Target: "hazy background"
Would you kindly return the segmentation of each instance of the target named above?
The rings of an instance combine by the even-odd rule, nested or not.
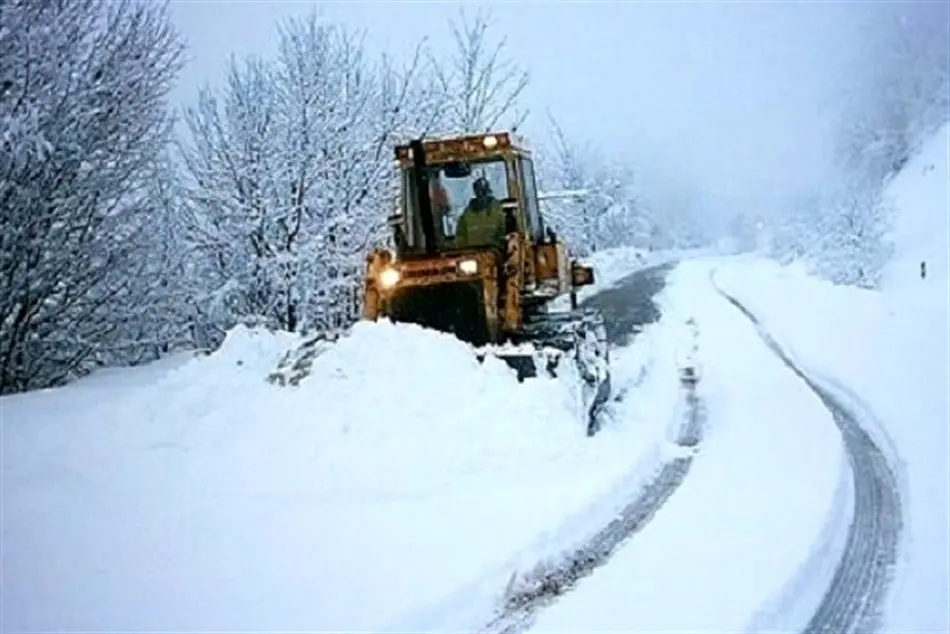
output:
[[[189,61],[174,96],[180,104],[194,100],[199,85],[220,80],[230,54],[268,54],[274,49],[276,21],[319,7],[328,19],[366,30],[370,50],[406,56],[426,36],[437,51],[448,49],[451,37],[448,23],[464,6],[472,15],[479,6],[490,9],[494,18],[493,37],[508,37],[508,54],[531,73],[531,83],[523,97],[531,112],[523,131],[531,137],[547,134],[545,112],[550,109],[569,135],[594,142],[602,151],[631,161],[655,205],[665,199],[701,203],[712,215],[740,207],[764,212],[779,199],[816,184],[830,172],[830,123],[838,98],[839,79],[853,59],[859,39],[876,11],[874,4],[862,2],[572,2],[320,2],[172,0],[173,17],[190,44]]]

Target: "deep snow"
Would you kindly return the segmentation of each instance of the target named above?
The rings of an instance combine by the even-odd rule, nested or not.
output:
[[[211,356],[185,356],[133,370],[105,372],[63,388],[2,399],[3,557],[3,629],[8,630],[375,630],[444,621],[476,623],[490,611],[510,576],[583,541],[610,514],[619,480],[633,487],[651,474],[678,398],[673,362],[682,339],[676,327],[655,328],[615,355],[614,370],[618,390],[638,383],[638,398],[614,405],[603,433],[589,440],[567,389],[557,381],[538,380],[520,384],[501,361],[476,362],[469,347],[448,336],[408,325],[362,323],[315,359],[309,377],[296,387],[280,387],[263,380],[288,350],[300,344],[298,338],[237,327]],[[466,592],[465,611],[452,607],[462,591]]]
[[[719,282],[757,313],[770,331],[809,371],[834,382],[856,396],[872,417],[869,430],[883,450],[890,454],[901,479],[906,517],[900,564],[886,612],[885,630],[893,632],[950,632],[950,412],[950,279],[948,275],[950,184],[948,161],[950,130],[946,125],[888,186],[886,193],[898,207],[894,257],[887,267],[880,292],[835,285],[809,277],[801,266],[781,267],[770,261],[747,259],[721,268],[717,275]],[[926,262],[927,277],[920,278],[920,262]]]

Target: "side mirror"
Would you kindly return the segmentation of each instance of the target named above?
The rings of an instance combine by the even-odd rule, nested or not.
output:
[[[403,216],[397,213],[389,216],[387,219],[387,223],[392,233],[395,246],[400,250],[404,249],[407,245],[405,224]]]

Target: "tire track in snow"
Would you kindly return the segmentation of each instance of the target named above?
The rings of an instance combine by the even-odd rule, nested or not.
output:
[[[713,278],[715,290],[751,321],[768,347],[815,392],[832,415],[841,432],[852,469],[854,492],[854,514],[849,529],[844,551],[828,587],[804,630],[808,633],[873,632],[880,627],[882,606],[893,576],[903,522],[898,481],[884,454],[858,422],[859,417],[822,385],[799,368],[747,307],[719,287]]]
[[[705,411],[702,402],[695,393],[695,375],[689,374],[680,378],[685,390],[685,412],[675,442],[684,452],[663,464],[654,478],[640,489],[639,493],[622,509],[618,515],[582,546],[562,559],[555,568],[542,569],[525,579],[514,589],[511,582],[501,612],[481,630],[496,634],[516,634],[529,628],[536,614],[568,592],[583,578],[593,573],[595,569],[605,564],[621,545],[647,525],[656,513],[675,492],[688,474],[698,445],[702,440]]]
[[[571,590],[582,579],[607,562],[621,546],[649,523],[657,512],[676,491],[688,473],[703,436],[705,409],[695,390],[698,379],[693,365],[697,335],[695,322],[691,320],[686,323],[691,330],[694,348],[684,366],[680,380],[684,390],[683,415],[673,443],[679,446],[678,455],[658,466],[653,479],[643,485],[617,515],[581,546],[563,557],[553,566],[542,567],[517,581],[512,577],[499,613],[481,630],[495,634],[516,634],[529,628],[538,612]],[[672,270],[674,262],[645,268],[630,274],[614,287],[601,292],[585,301],[583,305],[596,307],[604,313],[608,328],[608,340],[615,346],[627,346],[646,324],[657,321],[662,315],[652,299],[664,287],[667,274]]]

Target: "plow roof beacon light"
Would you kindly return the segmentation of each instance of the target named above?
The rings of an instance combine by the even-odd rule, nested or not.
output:
[[[391,288],[397,284],[401,278],[401,275],[398,269],[391,267],[387,267],[380,272],[378,279],[380,285],[383,289],[387,289]]]

